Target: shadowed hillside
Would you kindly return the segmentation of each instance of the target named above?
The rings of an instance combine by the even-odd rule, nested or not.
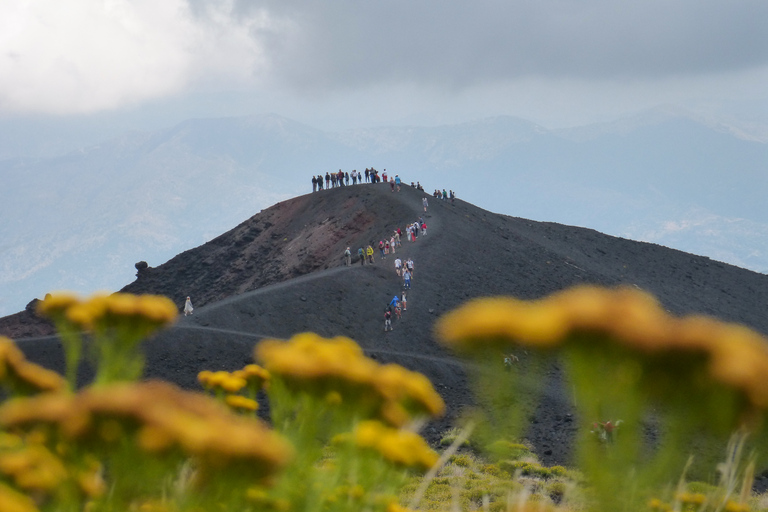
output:
[[[262,337],[285,338],[308,329],[325,336],[346,335],[357,341],[369,355],[382,362],[395,362],[428,375],[448,404],[448,417],[427,427],[426,436],[434,441],[471,400],[462,365],[434,341],[432,331],[435,318],[472,297],[505,293],[523,298],[536,298],[575,284],[633,285],[655,294],[672,314],[702,313],[745,324],[768,334],[764,305],[768,300],[768,276],[659,246],[610,237],[591,230],[497,215],[456,199],[455,204],[429,198],[429,211],[424,215],[420,202],[424,194],[408,186],[395,194],[385,185],[366,185],[334,189],[281,202],[206,244],[183,253],[160,266],[143,271],[124,291],[168,294],[181,308],[185,296],[191,295],[196,312],[147,343],[147,376],[167,379],[188,387],[196,387],[196,373],[202,369],[233,370],[251,361],[252,347]],[[412,243],[405,241],[397,254],[415,261],[413,289],[408,292],[408,309],[389,334],[383,331],[383,309],[401,287],[390,256],[382,262],[377,249],[375,265],[343,267],[342,252],[347,245],[355,248],[379,239],[423,214],[429,233]],[[568,462],[573,421],[561,391],[560,370],[552,366],[545,399],[538,410],[528,436],[545,464]],[[58,344],[53,338],[18,339],[29,358],[61,371],[62,365]],[[14,335],[12,316],[0,322],[1,333]],[[526,354],[520,353],[520,364],[526,364]]]

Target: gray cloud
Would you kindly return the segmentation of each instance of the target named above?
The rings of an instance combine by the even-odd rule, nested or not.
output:
[[[259,2],[240,0],[231,8],[234,16],[248,17],[257,9],[265,9],[275,19],[287,21],[285,30],[261,30],[253,34],[264,45],[274,79],[299,90],[344,89],[377,83],[406,82],[461,89],[490,81],[517,79],[523,77],[643,80],[667,77],[732,72],[768,64],[768,2],[761,0],[738,0],[727,2],[711,0],[648,0],[640,2],[540,0],[520,1],[485,0],[455,3],[435,0],[371,2],[344,0],[324,2],[280,0]],[[205,0],[190,0],[199,6]]]

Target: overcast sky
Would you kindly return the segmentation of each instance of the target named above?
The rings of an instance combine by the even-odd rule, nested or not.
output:
[[[643,0],[637,3],[612,0],[477,0],[469,3],[440,0],[351,1],[347,0],[3,0],[0,4],[0,117],[130,114],[138,125],[151,114],[166,119],[273,112],[325,128],[401,122],[428,124],[504,114],[521,116],[551,127],[588,123],[662,104],[675,104],[699,110],[766,114],[768,107],[768,0]]]

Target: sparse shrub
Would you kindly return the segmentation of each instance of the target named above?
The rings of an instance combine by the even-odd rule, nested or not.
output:
[[[464,454],[457,454],[450,457],[450,462],[454,465],[467,468],[472,466],[473,462],[471,456]]]
[[[486,450],[490,458],[495,461],[506,460],[512,460],[519,459],[523,457],[532,457],[534,456],[528,446],[520,443],[515,443],[505,440],[498,440],[486,446]]]
[[[451,446],[454,443],[461,433],[461,429],[456,428],[452,428],[445,432],[441,438],[440,443],[439,441],[440,446],[445,447]],[[461,447],[469,447],[470,443],[469,439],[465,439],[461,444]]]
[[[549,483],[546,487],[546,491],[550,498],[556,503],[560,503],[568,489],[568,485],[562,481],[554,481]]]

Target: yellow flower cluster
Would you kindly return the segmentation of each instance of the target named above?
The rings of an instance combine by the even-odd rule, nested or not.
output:
[[[255,364],[250,364],[239,370],[232,372],[234,376],[245,379],[248,384],[248,386],[257,389],[268,389],[271,376],[269,372],[264,368]]]
[[[354,432],[354,439],[357,446],[372,449],[376,451],[389,461],[398,465],[423,469],[429,469],[436,463],[439,457],[417,433],[391,428],[378,421],[368,420],[359,423]]]
[[[176,306],[168,297],[152,295],[137,295],[121,293],[108,294],[97,294],[86,300],[81,300],[75,295],[68,292],[55,292],[46,296],[44,300],[38,304],[37,309],[40,314],[52,318],[64,317],[73,324],[88,330],[105,323],[122,321],[139,323],[148,327],[158,327],[172,323],[179,313]]]
[[[235,410],[252,411],[256,411],[259,406],[257,401],[240,395],[227,395],[225,399],[226,405]]]
[[[742,392],[755,407],[768,410],[768,385],[765,380],[768,370],[768,341],[757,333],[744,327],[700,316],[679,318],[669,315],[651,295],[633,288],[623,287],[611,289],[588,286],[581,286],[557,293],[541,300],[525,301],[512,298],[490,298],[474,300],[443,317],[436,326],[437,335],[448,345],[465,353],[486,348],[505,348],[511,345],[523,345],[531,348],[550,349],[588,339],[609,342],[636,353],[646,355],[691,354],[700,356],[707,361],[707,371],[712,379]]]
[[[198,373],[198,381],[205,389],[214,391],[219,389],[228,393],[236,393],[247,387],[250,392],[254,395],[258,390],[268,388],[270,379],[270,374],[266,369],[254,364],[249,364],[243,368],[233,372],[219,371],[213,372],[205,370]]]
[[[688,504],[697,506],[697,507],[702,505],[707,501],[707,497],[701,493],[695,493],[685,492],[677,495],[676,498],[679,501],[684,504]]]
[[[11,339],[0,336],[0,382],[15,391],[57,391],[65,388],[67,382],[57,373],[27,361],[23,353]]]
[[[0,407],[0,425],[9,428],[24,428],[44,424],[53,425],[64,438],[85,443],[90,446],[114,443],[135,431],[137,445],[148,452],[159,452],[177,448],[190,455],[196,456],[205,464],[224,466],[232,462],[248,462],[256,472],[266,476],[285,465],[291,456],[291,449],[286,441],[256,420],[236,416],[230,413],[217,402],[206,396],[184,391],[170,384],[162,382],[145,382],[87,389],[76,395],[55,394],[14,401]]]
[[[360,347],[352,340],[345,337],[323,338],[313,333],[303,333],[296,335],[287,342],[276,340],[265,340],[256,347],[256,356],[271,374],[278,376],[290,385],[305,391],[321,394],[330,403],[343,401],[344,397],[356,396],[376,400],[379,415],[393,425],[400,426],[409,420],[411,414],[438,416],[444,412],[445,404],[426,377],[418,373],[410,371],[395,364],[381,365],[364,355]]]
[[[198,381],[205,389],[210,390],[220,389],[229,393],[236,393],[243,389],[247,384],[246,380],[240,377],[236,376],[229,372],[223,371],[212,372],[205,370],[198,374]]]

